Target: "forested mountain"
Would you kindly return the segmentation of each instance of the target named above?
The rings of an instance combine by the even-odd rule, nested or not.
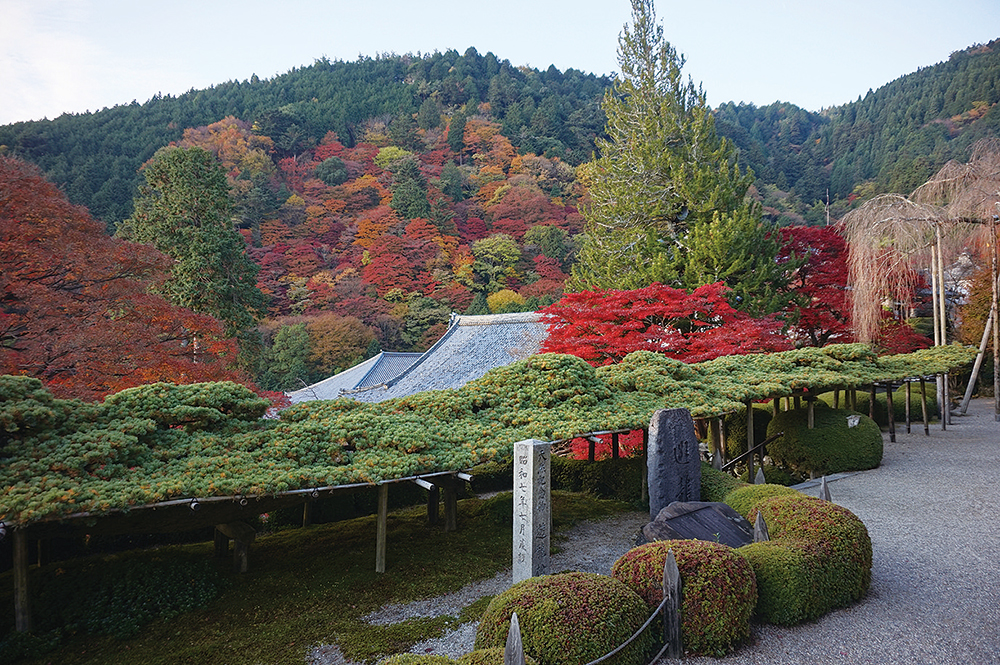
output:
[[[847,104],[813,114],[792,104],[778,103],[767,106],[727,103],[715,110],[719,133],[732,139],[740,149],[743,163],[753,168],[762,191],[772,184],[778,194],[768,202],[791,214],[788,221],[800,221],[797,216],[810,213],[809,205],[830,200],[846,202],[884,192],[908,193],[921,184],[949,159],[966,160],[969,145],[982,138],[1000,134],[1000,39],[951,54],[949,60],[902,77]],[[813,206],[808,222],[820,222],[822,205]],[[793,193],[794,201],[785,200],[787,191]]]
[[[487,101],[489,116],[520,152],[559,158],[573,166],[588,160],[605,121],[598,102],[611,80],[577,71],[518,67],[470,47],[463,55],[454,50],[426,55],[388,55],[349,62],[322,60],[268,80],[231,81],[206,90],[192,90],[178,97],[164,96],[85,114],[66,114],[54,120],[24,122],[0,127],[0,149],[38,164],[74,203],[86,205],[94,215],[112,224],[130,214],[139,168],[161,146],[180,139],[184,128],[205,126],[230,115],[253,124],[255,131],[273,138],[279,159],[315,145],[332,130],[347,147],[355,146],[373,121],[402,132],[407,118],[426,119],[433,109],[448,114],[468,104],[471,109]],[[834,202],[885,191],[909,192],[950,158],[962,159],[974,140],[1000,132],[1000,39],[952,54],[948,61],[906,75],[849,103],[814,113],[785,102],[762,107],[730,102],[716,108],[717,130],[740,147],[742,164],[753,169],[772,217],[787,222],[820,222],[827,193]]]
[[[385,56],[348,62],[322,60],[268,80],[231,81],[205,90],[192,90],[178,97],[158,96],[142,104],[136,102],[86,114],[65,114],[53,120],[23,122],[0,127],[0,149],[39,165],[51,180],[62,187],[72,202],[86,205],[94,215],[112,224],[128,216],[139,179],[136,171],[158,148],[180,139],[184,128],[205,126],[231,116],[253,123],[256,132],[273,138],[276,158],[298,154],[313,146],[332,130],[348,148],[360,142],[371,123],[380,123],[404,134],[416,113],[418,121],[468,105],[472,110],[487,101],[490,117],[502,123],[502,130],[521,151],[558,157],[574,165],[590,159],[594,136],[604,127],[598,101],[610,80],[570,69],[562,72],[552,67],[545,71],[515,67],[491,54],[481,55],[472,47],[463,55],[454,50],[423,56]]]

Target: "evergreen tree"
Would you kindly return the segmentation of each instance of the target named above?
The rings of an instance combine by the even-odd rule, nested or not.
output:
[[[265,298],[255,284],[259,267],[246,256],[245,243],[232,224],[230,195],[225,173],[212,155],[204,149],[170,147],[159,150],[143,169],[146,184],[140,189],[134,203],[134,214],[119,225],[117,234],[127,240],[150,244],[174,259],[171,277],[157,289],[167,300],[200,313],[208,314],[224,322],[227,335],[239,337],[244,344],[252,340],[251,331],[258,317],[265,313]]]
[[[589,167],[592,204],[583,210],[587,223],[586,234],[569,288],[635,289],[657,282],[690,287],[713,281],[707,275],[721,272],[735,295],[750,292],[751,286],[741,286],[744,279],[781,286],[782,276],[774,261],[776,242],[757,243],[759,231],[747,237],[739,235],[744,229],[759,229],[759,210],[744,199],[754,176],[741,171],[736,161],[736,150],[730,142],[717,136],[703,91],[681,75],[684,58],[664,39],[662,26],[657,24],[652,0],[632,0],[633,26],[625,26],[619,41],[620,75],[603,99],[608,139],[597,139],[600,155]],[[743,258],[734,265],[722,265],[738,256]],[[696,247],[708,241],[712,247]],[[740,300],[741,308],[750,304]]]

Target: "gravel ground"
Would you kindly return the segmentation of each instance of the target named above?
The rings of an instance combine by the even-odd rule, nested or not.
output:
[[[933,423],[928,437],[919,424],[907,435],[901,426],[896,443],[886,441],[883,465],[873,471],[840,475],[828,483],[833,501],[850,509],[864,521],[872,538],[874,555],[872,588],[859,604],[831,613],[812,623],[793,627],[753,626],[751,642],[724,658],[684,658],[689,665],[807,665],[825,663],[892,665],[1000,664],[1000,533],[991,522],[1000,514],[1000,424],[994,420],[992,400],[974,400],[966,416],[956,416],[946,432]],[[581,570],[607,574],[615,559],[630,548],[637,530],[649,519],[645,513],[632,513],[574,527],[559,544],[563,551],[552,557],[552,571]],[[368,619],[375,623],[391,623],[411,617],[453,614],[476,599],[508,588],[509,570],[490,580],[476,583],[450,595],[406,605],[386,607]],[[458,656],[471,650],[476,624],[467,624],[437,640],[414,646],[413,652]],[[312,665],[349,665],[334,646],[314,648],[308,661]],[[818,483],[800,488],[808,494],[818,494]]]

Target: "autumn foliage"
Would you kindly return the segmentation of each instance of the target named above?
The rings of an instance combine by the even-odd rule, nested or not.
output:
[[[566,353],[583,358],[595,366],[613,364],[635,350],[653,351],[684,362],[699,362],[727,355],[788,350],[791,346],[781,331],[781,322],[771,318],[757,319],[734,309],[726,299],[727,288],[720,283],[701,286],[690,293],[654,282],[650,287],[633,290],[584,291],[566,295],[559,302],[542,310],[549,322],[549,334],[541,352]]]
[[[146,291],[150,285],[165,276],[171,260],[151,247],[110,238],[84,208],[71,205],[55,186],[47,181],[35,167],[13,158],[0,156],[0,320],[0,374],[28,375],[41,379],[56,396],[93,400],[122,389],[157,381],[185,383],[243,378],[229,368],[237,353],[235,342],[223,336],[222,325],[214,319],[174,305]]]

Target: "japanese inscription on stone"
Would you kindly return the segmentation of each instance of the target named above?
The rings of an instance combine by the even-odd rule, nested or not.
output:
[[[547,574],[549,562],[551,509],[550,494],[550,443],[534,440],[529,440],[514,443],[514,508],[513,531],[513,582],[517,582],[530,577]]]
[[[674,501],[700,501],[700,455],[692,418],[688,409],[669,409],[655,411],[650,422],[647,463],[650,507],[650,519],[654,520],[661,510]]]

